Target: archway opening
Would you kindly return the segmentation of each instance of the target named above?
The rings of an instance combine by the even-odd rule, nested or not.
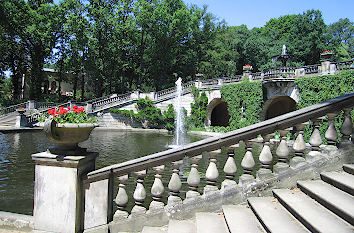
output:
[[[224,102],[221,102],[214,107],[211,113],[211,119],[210,117],[211,122],[211,126],[225,126],[223,127],[229,126],[229,121],[230,117],[227,106],[227,103],[223,101]]]
[[[273,99],[268,108],[266,111],[265,120],[273,118],[296,110],[296,103],[293,99],[288,96],[280,96]]]

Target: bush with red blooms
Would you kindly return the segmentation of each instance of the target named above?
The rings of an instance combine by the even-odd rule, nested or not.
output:
[[[70,110],[70,107],[65,108],[63,107],[59,107],[51,109],[49,109],[46,114],[45,112],[46,117],[42,120],[48,119],[46,118],[51,118],[55,119],[56,122],[61,123],[94,123],[98,120],[97,119],[96,117],[89,117],[85,111],[84,107],[79,107],[75,105]]]
[[[320,54],[323,55],[328,54],[332,52],[329,50],[325,50],[327,51],[324,51]]]

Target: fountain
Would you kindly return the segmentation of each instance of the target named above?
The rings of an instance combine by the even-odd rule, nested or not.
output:
[[[287,50],[285,43],[282,48],[282,53],[279,55],[273,56],[272,59],[273,61],[277,61],[278,60],[282,62],[282,66],[285,67],[286,67],[286,65],[287,61],[295,58],[295,56],[291,54],[289,54],[288,55]]]
[[[175,113],[176,114],[175,119],[175,146],[173,147],[178,147],[183,145],[185,141],[185,133],[184,114],[182,104],[182,91],[183,93],[182,86],[182,78],[181,80],[180,76],[176,82],[176,95],[174,107]]]

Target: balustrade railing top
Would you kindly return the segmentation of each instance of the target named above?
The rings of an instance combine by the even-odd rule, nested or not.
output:
[[[88,183],[100,180],[107,179],[111,176],[120,176],[165,164],[165,163],[183,159],[185,156],[192,157],[199,155],[204,152],[207,152],[219,149],[224,146],[230,146],[237,143],[241,140],[249,140],[255,138],[259,135],[266,135],[276,131],[292,127],[298,124],[321,117],[326,114],[340,111],[344,108],[353,108],[354,104],[354,92],[328,101],[285,114],[256,124],[227,133],[222,135],[209,138],[174,149],[172,149],[143,157],[118,164],[116,164],[90,172],[85,180]]]
[[[88,104],[92,104],[92,111],[99,111],[105,109],[108,105],[108,107],[112,107],[121,103],[119,102],[125,103],[132,100],[130,92],[129,94],[125,94],[117,96],[107,96],[101,97],[84,102],[83,105]],[[296,74],[296,67],[279,67],[275,68],[264,69],[264,72],[260,72],[251,74],[253,81],[263,80],[263,79],[267,80],[278,77],[284,75],[288,78],[293,78]],[[230,83],[234,83],[242,81],[242,75],[237,75],[237,76],[221,78],[222,79],[217,79],[199,80],[202,84],[199,88],[207,88],[212,86],[216,86]],[[335,64],[338,71],[350,70],[354,70],[354,60],[352,60],[337,62],[332,62],[332,64]],[[167,89],[156,92],[155,95],[156,100],[161,100],[167,97],[172,95],[175,91],[175,86]],[[26,108],[27,102],[0,109],[0,115],[2,115],[16,111],[17,108],[22,107]],[[320,72],[319,65],[313,65],[301,67],[303,68],[306,74],[314,74]],[[58,106],[58,104],[54,103],[36,103],[36,106],[43,109]],[[196,84],[194,82],[190,82],[183,84],[184,93],[188,92],[189,88]]]

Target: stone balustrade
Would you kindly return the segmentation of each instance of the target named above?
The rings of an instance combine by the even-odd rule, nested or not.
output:
[[[250,81],[268,81],[279,78],[292,79],[308,75],[325,74],[333,74],[336,72],[341,72],[347,70],[354,70],[353,60],[332,63],[326,60],[320,65],[312,65],[299,68],[293,67],[280,67],[267,69],[262,72],[252,73],[248,71],[247,75]],[[175,93],[175,86],[167,89],[159,91],[155,93],[139,93],[138,91],[131,93],[120,95],[115,94],[98,98],[82,103],[88,113],[95,113],[113,107],[129,103],[136,100],[141,97],[147,96],[155,102],[160,102],[168,98],[173,98]],[[190,87],[194,86],[202,90],[206,90],[212,88],[218,88],[223,85],[240,82],[242,81],[242,75],[237,75],[235,76],[204,80],[197,80],[193,82],[189,82],[183,85],[184,94],[191,91]],[[28,102],[0,109],[0,115],[8,114],[15,111],[19,107],[23,107],[27,109],[41,109],[45,110],[59,105],[55,103],[40,103],[33,101],[28,101]]]
[[[242,189],[247,190],[251,187],[256,188],[261,183],[266,186],[270,185],[268,181],[277,182],[281,176],[289,176],[292,172],[315,166],[317,160],[323,157],[323,151],[335,149],[339,138],[334,126],[334,119],[343,110],[343,123],[340,130],[342,137],[341,145],[352,145],[350,139],[353,127],[350,112],[354,105],[354,92],[326,102],[305,108],[218,136],[209,138],[177,148],[161,152],[89,172],[83,179],[83,183],[91,185],[108,179],[108,190],[114,190],[113,179],[119,184],[115,200],[111,200],[109,196],[100,198],[103,203],[111,203],[107,208],[116,209],[116,212],[104,210],[102,212],[111,212],[113,216],[108,216],[108,221],[96,224],[109,224],[112,231],[129,231],[124,227],[127,222],[135,221],[136,230],[141,229],[138,219],[146,224],[156,218],[164,225],[169,218],[178,218],[183,209],[186,216],[193,212],[189,204],[193,203],[194,208],[201,208],[206,205],[215,206],[213,202],[218,202],[220,206],[228,200],[234,201],[237,196],[232,190]],[[241,141],[245,142],[246,151],[240,165],[235,163],[235,150]],[[256,154],[252,149],[252,142],[259,140],[261,135],[263,146],[259,154],[259,163],[255,159]],[[189,161],[191,165],[185,185],[181,179],[181,169],[184,165],[184,161]],[[130,178],[136,179],[134,192],[132,196],[126,192],[126,181]],[[324,146],[319,129],[321,122],[328,122],[328,127],[323,137],[328,141],[328,146]],[[304,141],[303,130],[306,125],[314,127],[308,144]],[[198,164],[203,154],[209,158],[207,169],[203,172],[198,168]],[[100,209],[100,203],[86,203],[87,211]],[[155,179],[151,186],[144,183],[145,177],[152,173]],[[221,156],[227,156],[225,164],[218,165],[218,161]],[[280,133],[280,141],[273,140],[275,130]],[[127,203],[133,201],[134,205],[130,212],[127,207]],[[200,172],[205,175],[205,181],[201,182]],[[292,133],[293,141],[288,141],[289,133]],[[239,177],[235,177],[239,169],[242,173]],[[146,199],[150,195],[152,199]],[[116,207],[112,206],[115,201]]]

